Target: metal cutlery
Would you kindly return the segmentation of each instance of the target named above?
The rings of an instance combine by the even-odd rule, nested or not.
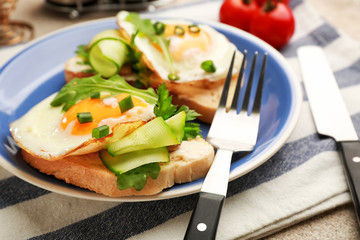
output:
[[[360,210],[359,200],[360,198],[360,144],[358,136],[346,107],[331,69],[327,62],[326,55],[320,47],[314,46],[305,46],[298,49],[298,54],[303,75],[305,86],[316,127],[319,134],[331,137],[337,142],[338,146],[342,153],[343,164],[348,183],[355,208],[357,217],[359,222]]]
[[[258,53],[255,52],[252,63],[244,97],[240,113],[237,112],[238,102],[244,74],[245,71],[247,52],[245,51],[240,71],[230,109],[226,108],[235,56],[234,53],[226,80],[224,86],[221,98],[207,137],[207,141],[213,145],[217,150],[213,163],[205,179],[201,189],[196,207],[193,212],[185,235],[185,239],[215,239],[220,216],[223,204],[226,196],[229,178],[232,154],[239,151],[250,152],[254,149],[257,140],[260,118],[260,114],[261,102],[267,58],[267,54],[265,53],[262,63],[258,84],[253,81]],[[251,109],[250,98],[251,88],[257,88],[254,102]]]

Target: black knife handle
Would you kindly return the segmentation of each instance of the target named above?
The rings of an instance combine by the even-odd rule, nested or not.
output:
[[[338,143],[343,155],[343,162],[345,170],[347,180],[353,202],[355,209],[358,222],[360,223],[360,206],[359,202],[360,198],[360,141],[346,141],[344,142],[340,142]]]
[[[184,238],[186,240],[198,240],[215,239],[222,208],[224,202],[225,196],[221,195],[203,192],[200,192],[197,204],[193,212]]]

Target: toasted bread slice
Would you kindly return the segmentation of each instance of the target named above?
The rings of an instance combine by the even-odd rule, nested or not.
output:
[[[156,180],[149,178],[146,185],[141,191],[137,191],[133,188],[123,190],[119,190],[116,183],[117,179],[114,173],[106,168],[99,157],[98,153],[92,153],[84,155],[71,156],[55,161],[49,161],[32,155],[23,150],[22,153],[26,162],[41,172],[49,175],[53,175],[57,178],[63,180],[68,183],[102,194],[112,197],[139,195],[152,195],[160,192],[164,189],[171,187],[176,183],[183,183],[196,180],[205,176],[213,160],[214,155],[214,151],[212,146],[200,137],[198,137],[192,140],[185,141],[174,151],[170,153],[170,163],[161,164],[161,169],[158,177]]]

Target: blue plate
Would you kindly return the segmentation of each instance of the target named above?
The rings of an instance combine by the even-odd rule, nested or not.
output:
[[[202,180],[178,185],[153,196],[111,198],[67,184],[50,176],[41,173],[26,164],[18,153],[14,155],[8,142],[10,134],[9,129],[9,124],[26,113],[32,107],[51,94],[58,91],[64,84],[64,62],[74,55],[74,51],[78,45],[88,43],[95,34],[103,30],[117,27],[114,17],[75,25],[53,33],[35,41],[5,64],[0,70],[0,117],[1,121],[0,130],[1,141],[0,148],[0,165],[20,178],[39,187],[65,195],[81,198],[108,201],[144,201],[171,198],[190,194],[200,191]],[[247,48],[250,57],[254,51],[258,51],[261,58],[265,51],[269,53],[262,106],[260,128],[257,145],[251,154],[233,161],[231,168],[230,180],[235,179],[251,171],[263,163],[279,150],[293,130],[299,116],[302,97],[300,85],[282,55],[270,46],[254,36],[235,28],[219,23],[200,21],[193,21],[199,24],[208,24],[227,36],[241,51]],[[205,137],[209,126],[202,123]]]

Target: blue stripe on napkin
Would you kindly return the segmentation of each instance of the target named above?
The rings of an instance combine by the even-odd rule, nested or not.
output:
[[[0,181],[0,209],[25,201],[32,199],[34,199],[45,194],[49,193],[49,191],[39,188],[20,179],[16,177],[11,177]]]
[[[289,4],[289,6],[293,9],[294,9],[298,6],[302,4],[304,0],[291,0]]]
[[[31,239],[56,239],[59,235],[63,239],[126,239],[130,237],[162,224],[168,220],[192,209],[195,201],[195,195],[159,201],[132,203],[123,203],[102,213],[78,222],[56,231],[33,238]]]
[[[281,50],[281,52],[284,56],[288,58],[297,56],[297,48],[304,45],[316,45],[324,47],[331,43],[335,40],[340,37],[339,33],[330,25],[327,23],[325,23],[320,26],[311,32],[307,35],[303,37],[291,42]]]
[[[343,88],[348,87],[359,84],[359,80],[360,64],[360,59],[347,68],[337,71],[334,74],[338,84],[339,88]]]

